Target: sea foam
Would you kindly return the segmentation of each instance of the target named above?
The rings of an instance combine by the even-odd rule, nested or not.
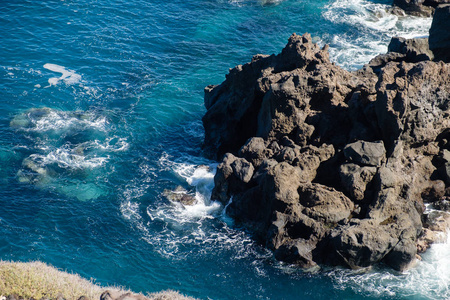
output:
[[[214,186],[214,177],[218,163],[213,163],[203,158],[197,158],[191,157],[189,158],[195,162],[177,162],[171,161],[169,155],[164,152],[159,161],[162,167],[168,168],[183,179],[187,184],[195,189],[195,195],[196,203],[191,206],[176,206],[179,214],[182,216],[181,221],[192,218],[199,218],[210,217],[214,215],[223,208],[221,204],[217,202],[211,201],[211,193]],[[206,163],[201,165],[200,161]]]
[[[255,255],[253,248],[255,244],[246,232],[229,227],[223,219],[223,205],[210,199],[211,191],[214,185],[213,179],[218,165],[202,157],[186,156],[174,162],[169,154],[163,153],[159,160],[160,167],[178,177],[181,183],[188,190],[192,190],[197,202],[193,205],[184,205],[166,200],[159,204],[146,206],[146,218],[150,221],[146,222],[141,213],[140,200],[145,194],[146,186],[142,187],[142,182],[147,180],[141,178],[139,186],[131,184],[124,193],[124,200],[121,205],[122,215],[131,222],[142,234],[144,240],[155,247],[155,251],[164,257],[178,260],[187,259],[193,255],[202,255],[210,251],[220,252],[232,249],[236,259]],[[147,168],[140,168],[143,173],[152,176],[152,171]],[[268,254],[264,252],[263,257]]]
[[[382,54],[387,52],[387,47],[392,37],[397,36],[408,38],[421,37],[428,36],[428,31],[431,25],[432,18],[422,18],[411,16],[399,17],[388,12],[391,4],[374,3],[366,0],[337,0],[326,6],[322,15],[326,19],[335,24],[348,26],[349,30],[346,32],[335,34],[329,37],[324,36],[323,43],[330,43],[330,57],[340,65],[347,69],[357,69],[377,55]]]
[[[32,131],[38,133],[44,133],[49,131],[80,130],[92,129],[102,131],[106,131],[108,122],[105,116],[98,115],[93,112],[77,111],[63,111],[46,107],[41,108],[32,108],[23,113],[17,115],[10,121],[10,126],[21,131]]]
[[[42,108],[33,108],[15,116],[10,123],[11,127],[31,141],[31,146],[27,148],[22,163],[22,168],[17,171],[17,178],[19,182],[33,184],[39,188],[52,190],[70,197],[75,197],[82,201],[93,200],[108,193],[107,189],[101,185],[108,177],[105,167],[114,153],[127,151],[129,147],[127,139],[116,135],[112,132],[106,117],[94,111],[64,111],[46,107]]]
[[[399,273],[379,266],[369,270],[351,271],[352,270],[338,269],[330,270],[327,274],[333,281],[337,289],[351,289],[358,294],[369,295],[373,297],[391,297],[421,299],[450,299],[450,239],[443,243],[433,244],[429,250],[423,256],[423,260],[417,262],[416,266],[402,273]]]
[[[56,64],[46,63],[43,67],[53,72],[60,73],[61,73],[61,77],[53,77],[49,79],[48,80],[49,86],[53,86],[58,84],[60,81],[64,81],[67,85],[70,85],[75,84],[81,81],[81,75],[78,74],[74,71],[67,69],[64,67]]]

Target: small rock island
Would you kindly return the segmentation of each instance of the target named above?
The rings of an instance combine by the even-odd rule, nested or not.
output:
[[[285,48],[277,55],[255,55],[249,63],[232,68],[222,84],[205,88],[205,104],[207,111],[203,118],[205,132],[204,151],[207,156],[221,161],[217,170],[212,198],[228,205],[227,213],[255,234],[255,238],[274,252],[276,259],[308,268],[323,264],[362,268],[381,262],[397,270],[407,269],[415,259],[443,234],[450,224],[449,214],[444,211],[450,208],[450,24],[450,4],[436,7],[429,38],[412,39],[392,38],[387,54],[377,56],[360,70],[348,72],[330,61],[327,45],[322,48],[313,43],[309,34],[291,36]],[[430,212],[424,213],[427,202],[434,209]]]

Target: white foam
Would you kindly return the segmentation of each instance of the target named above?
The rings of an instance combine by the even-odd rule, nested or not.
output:
[[[38,170],[44,170],[41,175],[47,175],[47,167],[56,164],[58,167],[66,169],[92,169],[101,167],[110,159],[110,155],[106,153],[125,151],[130,147],[125,138],[111,137],[113,138],[107,138],[105,142],[102,142],[98,140],[75,144],[67,143],[58,148],[54,148],[46,143],[41,143],[35,146],[37,149],[45,154],[32,154],[28,157],[26,166],[31,169],[29,162],[32,162]]]
[[[83,118],[79,118],[65,112],[57,111],[53,111],[45,117],[36,120],[35,125],[35,130],[40,131],[57,130],[67,128],[74,128],[78,127],[85,128],[94,128],[105,132],[105,129],[107,122],[105,117],[97,117],[89,113],[83,114]]]
[[[128,139],[109,134],[111,129],[106,118],[92,111],[64,111],[48,108],[35,108],[18,115],[11,120],[10,125],[19,132],[26,132],[25,136],[34,142],[32,146],[27,149],[33,153],[24,159],[22,164],[23,168],[17,172],[17,178],[20,182],[32,184],[44,189],[48,189],[83,201],[92,200],[104,195],[108,192],[100,183],[108,181],[107,174],[99,174],[99,169],[104,167],[114,152],[123,152],[129,149]]]
[[[168,167],[185,180],[187,184],[195,188],[195,193],[196,203],[191,206],[176,206],[177,212],[182,217],[181,220],[185,218],[207,218],[219,212],[223,207],[220,203],[211,201],[211,192],[214,186],[214,177],[218,163],[209,163],[209,165],[201,165],[190,163],[180,163],[171,161],[165,152],[161,157],[159,161],[162,166]]]
[[[66,84],[70,85],[75,84],[81,81],[81,75],[78,74],[74,71],[67,69],[63,66],[58,65],[49,63],[47,63],[42,67],[49,70],[57,73],[61,73],[61,77],[53,77],[47,80],[50,86],[55,85],[57,85],[62,79]]]
[[[129,149],[129,143],[127,142],[127,138],[121,138],[115,136],[113,137],[106,138],[104,142],[97,140],[94,141],[95,147],[104,151],[117,152],[121,152],[125,151]]]
[[[141,220],[141,217],[139,213],[139,207],[138,203],[130,201],[122,201],[120,209],[122,214],[126,219],[130,220],[132,219]]]
[[[423,255],[423,260],[417,262],[416,266],[402,274],[379,267],[372,270],[356,271],[337,269],[330,271],[328,275],[332,278],[337,288],[341,289],[350,288],[359,294],[368,295],[374,297],[387,297],[423,299],[450,299],[450,239],[443,243],[439,243],[432,245],[430,249]]]
[[[97,115],[92,112],[74,111],[69,111],[69,112],[57,110],[49,108],[35,108],[14,117],[10,124],[11,126],[22,130],[39,132],[43,133],[49,131],[76,129],[80,130],[93,129],[106,132],[108,123],[106,117]]]
[[[146,176],[152,177],[154,170],[142,167],[138,180],[133,180],[124,192],[124,200],[121,206],[121,210],[124,217],[132,222],[136,228],[142,232],[143,239],[153,246],[160,255],[174,259],[188,259],[192,254],[196,255],[210,251],[233,250],[234,256],[237,259],[254,255],[253,249],[254,243],[247,233],[230,228],[222,219],[224,206],[210,199],[211,191],[214,185],[213,180],[217,164],[200,157],[186,156],[175,161],[165,152],[159,159],[159,170],[172,172],[178,176],[188,190],[189,186],[195,189],[196,204],[190,206],[165,200],[161,203],[148,206],[146,211],[151,227],[146,223],[140,214],[139,208],[140,198],[146,194],[149,180]],[[260,264],[254,264],[255,272],[262,277],[264,273],[260,268]]]
[[[323,14],[324,17],[335,23],[341,23],[359,27],[369,28],[378,31],[386,31],[395,28],[399,18],[392,14],[386,12],[388,5],[370,2],[363,0],[338,0],[325,7],[325,10]]]
[[[387,44],[381,43],[377,41],[361,41],[361,39],[354,42],[351,41],[345,37],[337,35],[332,37],[329,50],[332,61],[336,62],[342,67],[346,69],[356,69],[369,62],[372,58],[381,53],[387,53]]]
[[[228,0],[227,2],[233,5],[239,6],[246,5],[252,5],[257,4],[263,6],[272,6],[277,5],[284,1],[285,0]]]
[[[263,6],[276,5],[280,4],[283,0],[258,0],[258,3]]]
[[[397,35],[405,38],[409,38],[428,37],[429,33],[429,30],[431,26],[432,18],[424,18],[409,16],[400,20],[396,29],[396,33]]]
[[[84,155],[77,153],[78,149],[71,149],[66,144],[63,148],[59,148],[48,153],[43,155],[39,154],[34,154],[30,155],[30,159],[38,163],[42,166],[46,166],[54,164],[57,164],[59,167],[69,169],[91,169],[99,167],[103,165],[109,158],[109,156],[105,157],[88,157]]]
[[[346,69],[356,69],[369,62],[370,59],[379,54],[386,53],[389,42],[391,37],[398,36],[408,38],[428,36],[428,31],[431,25],[432,18],[420,18],[411,16],[399,17],[387,12],[391,5],[370,2],[366,0],[337,0],[326,6],[322,16],[336,24],[343,24],[357,30],[353,30],[353,32],[358,32],[358,36],[351,36],[347,33],[336,34],[330,37],[326,37],[324,42],[330,44],[330,58]]]
[[[234,258],[239,259],[253,255],[250,246],[255,244],[248,234],[243,231],[233,229],[221,222],[209,211],[201,211],[198,206],[194,207],[189,211],[178,206],[165,206],[163,205],[157,208],[148,207],[147,212],[153,227],[148,227],[144,222],[137,222],[137,226],[143,233],[144,239],[150,244],[155,246],[155,250],[163,256],[179,259],[187,259],[192,255],[190,251],[196,251],[195,255],[199,254],[199,252],[220,251],[233,249]],[[155,224],[160,224],[162,230],[154,231],[152,229]],[[219,211],[222,209],[214,202],[210,207]]]

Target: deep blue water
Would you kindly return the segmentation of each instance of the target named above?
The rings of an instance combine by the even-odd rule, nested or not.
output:
[[[394,273],[381,266],[372,271],[360,273],[339,269],[325,269],[310,273],[276,262],[270,253],[253,242],[250,235],[233,224],[220,205],[209,201],[215,163],[204,158],[201,154],[203,102],[203,88],[210,84],[219,84],[232,66],[248,62],[255,53],[279,53],[292,33],[310,32],[319,44],[331,44],[331,58],[346,69],[357,69],[375,55],[385,52],[391,36],[398,34],[408,37],[426,35],[431,19],[399,18],[384,13],[390,1],[348,0],[291,0],[266,2],[257,0],[86,1],[37,1],[1,0],[0,9],[0,259],[19,261],[41,260],[61,269],[78,273],[103,285],[120,285],[138,292],[153,292],[171,288],[201,299],[407,299],[450,298],[450,247],[446,244],[436,245],[414,269],[403,274]],[[165,189],[173,190],[179,185],[196,195],[198,202],[194,207],[185,209],[172,203],[163,195]]]

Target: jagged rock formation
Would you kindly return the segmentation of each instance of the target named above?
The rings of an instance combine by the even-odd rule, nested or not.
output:
[[[299,36],[294,34],[280,54],[268,56],[256,55],[251,62],[232,69],[221,85],[205,88],[205,103],[207,111],[203,119],[205,130],[204,152],[210,157],[222,160],[217,170],[212,198],[226,204],[232,199],[226,212],[255,233],[255,237],[272,250],[278,259],[308,267],[321,263],[359,268],[383,262],[398,270],[406,269],[415,258],[418,250],[423,252],[436,237],[433,226],[423,221],[424,201],[446,204],[445,196],[450,194],[450,97],[450,65],[429,60],[434,56],[428,49],[426,40],[393,39],[389,47],[391,52],[378,56],[360,70],[349,72],[330,62],[326,45],[322,50],[311,41],[310,35]]]

